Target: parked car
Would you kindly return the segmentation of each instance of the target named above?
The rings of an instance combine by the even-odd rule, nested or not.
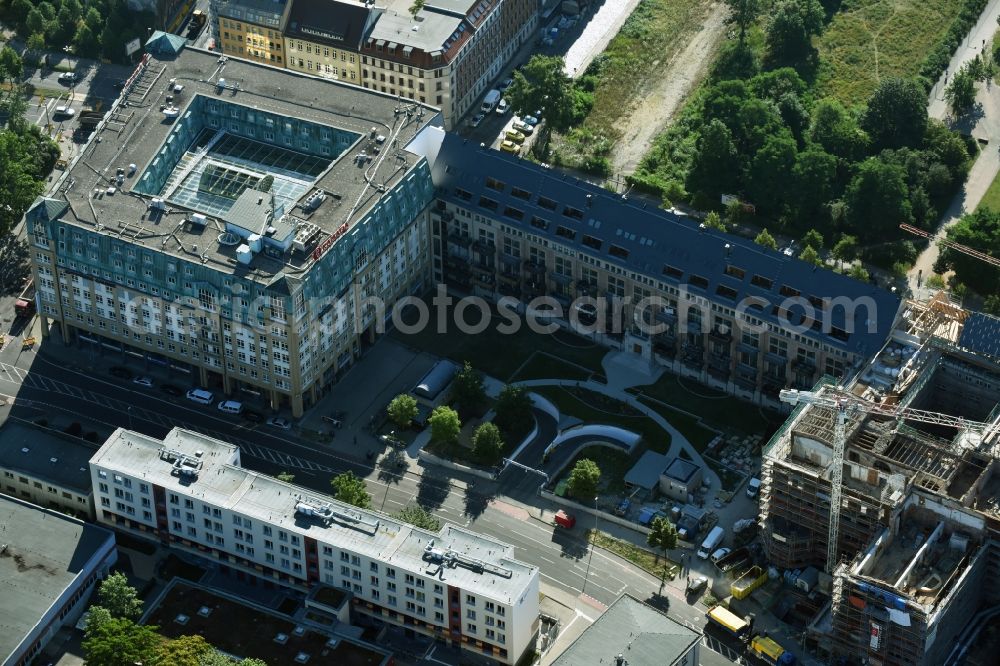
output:
[[[508,77],[497,87],[501,91],[506,91],[513,83],[513,78]]]
[[[126,368],[119,366],[113,366],[109,369],[109,373],[113,376],[117,378],[129,380],[133,379],[133,373]]]
[[[506,152],[516,155],[519,155],[520,148],[517,144],[512,141],[508,140],[504,140],[500,145],[500,150]]]
[[[529,137],[534,131],[534,127],[518,120],[515,120],[512,124],[512,129],[517,131]]]
[[[687,595],[695,594],[704,590],[708,584],[708,577],[701,575],[694,578],[688,578],[685,591]]]
[[[153,385],[153,381],[149,377],[143,376],[139,376],[132,380],[133,383],[150,389]]]
[[[260,423],[264,421],[263,415],[257,411],[244,409],[242,413],[242,416],[244,420],[254,423]]]
[[[241,414],[243,410],[243,406],[241,402],[232,400],[225,400],[219,402],[217,406],[218,410],[225,413],[237,415]]]
[[[291,430],[291,422],[287,419],[283,417],[270,417],[267,421],[267,425],[280,429],[285,430]]]
[[[63,83],[72,84],[77,82],[79,78],[75,72],[62,72],[58,77],[58,81]]]
[[[58,117],[62,117],[71,118],[75,116],[75,110],[68,106],[64,105],[61,105],[56,107],[54,111],[54,115]]]
[[[517,144],[522,144],[525,140],[525,135],[517,130],[507,130],[504,136],[509,140]]]
[[[497,115],[502,115],[506,114],[510,107],[507,101],[503,99],[501,99],[497,106],[496,111]]]
[[[186,397],[194,402],[205,405],[211,405],[214,401],[214,394],[211,392],[201,388],[193,388],[186,392]]]
[[[731,550],[732,549],[725,547],[717,549],[711,556],[711,561],[716,564],[725,557],[730,554]]]
[[[474,115],[470,121],[470,125],[474,128],[478,127],[482,122],[485,116],[484,114],[480,113]]]
[[[540,122],[538,117],[531,115],[523,116],[521,120],[525,123],[534,127]]]
[[[171,396],[175,397],[179,397],[183,394],[183,390],[173,385],[168,384],[160,385],[160,390],[164,393]]]
[[[560,510],[555,514],[554,521],[557,526],[572,530],[576,523],[575,517],[571,514],[569,514],[562,510]]]

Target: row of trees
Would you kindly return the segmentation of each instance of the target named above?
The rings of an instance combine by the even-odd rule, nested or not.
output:
[[[707,82],[698,90],[677,121],[658,140],[632,179],[637,186],[657,191],[668,201],[688,201],[700,209],[718,209],[721,194],[735,194],[754,205],[758,217],[781,233],[797,236],[818,228],[835,245],[846,237],[866,252],[865,258],[887,265],[912,259],[913,244],[899,239],[898,225],[905,222],[929,229],[964,180],[975,148],[936,121],[928,121],[926,89],[915,79],[885,78],[865,103],[848,108],[833,98],[817,98],[814,84],[820,57],[811,44],[835,9],[826,12],[819,0],[778,0],[773,6],[760,0],[729,0],[734,39],[724,45]],[[803,259],[816,262],[821,248],[805,245]],[[762,24],[765,37],[763,45],[747,37]]]
[[[136,591],[128,582],[124,574],[114,573],[102,582],[98,590],[97,604],[90,608],[82,644],[85,660],[91,666],[132,666],[139,663],[157,666],[234,666],[237,662],[214,648],[200,636],[184,636],[171,640],[159,635],[157,627],[137,624],[143,612],[143,604]],[[265,662],[253,657],[238,662],[244,666],[266,666]]]
[[[62,51],[64,47],[71,46],[75,54],[90,58],[102,57],[118,62],[126,62],[125,44],[133,38],[145,39],[148,29],[154,27],[155,17],[152,12],[139,12],[129,8],[127,0],[88,0],[85,4],[78,0],[4,0],[0,5],[0,15],[6,24],[12,25],[31,51],[39,52],[45,50]]]

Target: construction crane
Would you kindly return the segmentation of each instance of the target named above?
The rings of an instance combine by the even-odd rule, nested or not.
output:
[[[908,420],[965,430],[981,431],[984,441],[993,433],[989,430],[1000,427],[996,424],[971,421],[962,418],[940,413],[906,407],[888,406],[863,400],[840,389],[816,392],[787,389],[780,392],[780,401],[795,405],[808,405],[836,409],[833,443],[833,452],[830,501],[831,505],[828,532],[828,548],[826,570],[832,574],[838,560],[839,529],[843,482],[843,467],[846,444],[846,423],[849,415],[856,412],[890,417],[899,420]]]
[[[939,246],[957,251],[992,265],[996,267],[1000,267],[1000,260],[992,256],[966,246],[942,238],[937,240]],[[925,238],[931,241],[935,241],[935,235],[908,224],[899,224],[900,228],[912,234]]]

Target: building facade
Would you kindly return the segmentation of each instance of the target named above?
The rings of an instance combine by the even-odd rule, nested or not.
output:
[[[320,584],[340,588],[352,595],[352,611],[421,633],[508,664],[516,663],[525,651],[533,648],[538,629],[539,570],[512,559],[513,547],[451,525],[434,534],[399,522],[381,513],[357,509],[299,487],[239,467],[239,447],[176,428],[162,441],[119,428],[94,456],[90,465],[100,523],[216,561],[224,567],[303,591]]]
[[[401,297],[428,289],[430,260],[427,215],[433,188],[425,159],[398,151],[389,159],[377,152],[388,137],[371,131],[374,126],[404,144],[435,115],[418,108],[399,116],[396,101],[376,93],[233,59],[225,63],[215,83],[190,82],[174,98],[183,108],[183,119],[172,126],[161,123],[158,108],[129,119],[138,128],[118,152],[117,128],[104,126],[97,133],[114,132],[114,140],[92,146],[113,172],[121,159],[127,159],[111,187],[81,166],[67,171],[73,181],[92,180],[85,192],[78,183],[36,203],[25,217],[32,242],[41,317],[60,322],[62,337],[102,354],[122,354],[168,369],[183,379],[231,395],[241,391],[266,397],[273,408],[288,405],[296,417],[337,379],[381,329],[383,312],[371,300],[377,298],[389,307]],[[219,67],[217,55],[189,50],[161,63],[167,68],[209,78]],[[137,88],[125,95],[130,104],[140,104],[150,91]],[[86,203],[78,198],[95,188],[102,194]],[[318,97],[332,100],[322,109],[311,108]],[[215,91],[229,87],[234,97],[218,98]],[[114,195],[119,186],[133,196]],[[156,74],[149,67],[139,78]],[[368,165],[363,179],[358,164]]]
[[[0,492],[41,506],[86,519],[94,519],[94,508],[88,465],[92,450],[76,437],[42,427],[9,420],[0,429]]]
[[[210,4],[213,34],[216,40],[216,49],[225,54],[279,67],[285,67],[287,63],[283,35],[291,0],[213,0]]]
[[[293,3],[285,33],[286,66],[290,69],[327,78],[337,79],[359,85],[362,81],[360,49],[364,37],[371,29],[381,12],[363,3],[344,2],[339,0],[308,0]]]
[[[691,218],[630,203],[604,190],[519,159],[479,147],[431,128],[441,141],[434,144],[433,176],[438,195],[431,216],[435,279],[457,291],[496,301],[506,297],[519,308],[541,297],[561,309],[553,321],[583,333],[608,346],[636,354],[675,373],[689,376],[754,402],[777,406],[780,389],[791,387],[809,388],[820,376],[847,377],[880,347],[898,309],[899,299],[888,292],[818,268],[737,237],[707,229]]]

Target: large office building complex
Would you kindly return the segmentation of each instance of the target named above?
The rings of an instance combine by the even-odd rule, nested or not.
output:
[[[539,570],[513,559],[513,547],[449,524],[434,534],[375,512],[358,509],[285,482],[241,468],[239,447],[176,428],[163,441],[119,428],[92,458],[90,465],[99,522],[220,562],[222,566],[301,590],[320,584],[341,588],[352,595],[354,612],[432,636],[507,664],[515,664],[526,650],[533,648],[539,625]]]
[[[173,41],[156,35],[150,44],[168,51],[147,55],[123,94],[52,194],[38,201],[26,215],[42,318],[59,322],[64,339],[140,357],[188,376],[191,383],[220,388],[228,395],[241,390],[265,396],[274,408],[287,404],[298,417],[356,356],[362,343],[374,341],[378,311],[367,299],[378,298],[390,306],[398,297],[427,290],[430,264],[427,216],[433,194],[427,161],[404,148],[420,129],[438,118],[437,114],[376,92],[183,47],[176,54]]]
[[[995,606],[1000,599],[1000,506],[998,403],[1000,399],[1000,359],[996,344],[1000,320],[961,309],[941,292],[930,300],[907,302],[885,345],[857,376],[840,388],[824,382],[817,387],[818,398],[850,396],[844,424],[845,454],[839,464],[834,458],[837,410],[817,403],[799,407],[766,447],[760,492],[763,538],[772,565],[789,569],[825,564],[830,548],[835,549],[831,604],[809,631],[817,646],[884,666],[928,666],[954,662],[954,650],[978,610]],[[836,544],[829,543],[833,470],[842,464],[841,501]]]

